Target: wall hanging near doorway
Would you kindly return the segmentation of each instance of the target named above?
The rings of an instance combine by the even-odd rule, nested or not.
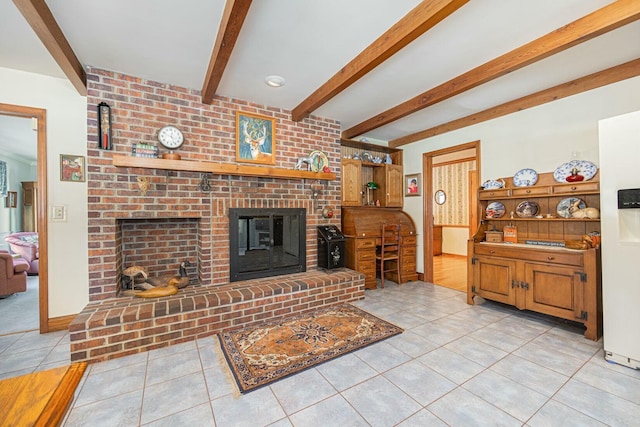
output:
[[[99,148],[106,150],[113,150],[111,127],[111,113],[109,105],[102,101],[97,107],[98,113],[98,144]]]
[[[7,194],[5,201],[5,207],[10,208],[16,208],[17,206],[17,192],[8,191]]]
[[[0,161],[0,196],[7,196],[8,187],[7,186],[7,169],[6,162],[2,161]]]
[[[60,154],[60,177],[61,181],[81,182],[85,182],[85,160],[84,156],[80,156],[64,154]]]
[[[421,173],[415,174],[409,174],[405,175],[405,197],[414,196],[421,196]]]

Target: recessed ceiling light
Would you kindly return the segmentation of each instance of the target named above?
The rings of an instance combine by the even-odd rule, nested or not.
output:
[[[280,87],[284,85],[286,80],[282,77],[277,75],[270,75],[265,78],[265,82],[268,86],[275,87]]]

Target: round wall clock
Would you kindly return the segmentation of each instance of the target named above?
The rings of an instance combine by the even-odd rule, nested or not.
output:
[[[182,133],[178,128],[174,126],[169,125],[160,129],[158,133],[158,141],[166,148],[170,150],[174,150],[178,148],[183,145],[184,141],[184,137]],[[165,153],[162,157],[166,159],[180,159],[180,156],[174,153]]]

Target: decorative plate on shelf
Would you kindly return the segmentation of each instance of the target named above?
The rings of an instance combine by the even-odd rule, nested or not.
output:
[[[576,169],[578,174],[584,177],[584,181],[587,181],[593,178],[597,172],[597,167],[592,163],[588,161],[578,160],[573,160],[559,166],[553,173],[554,179],[558,182],[563,183],[567,183],[567,177],[572,176],[572,172],[574,168]]]
[[[310,153],[309,158],[313,159],[310,165],[313,172],[318,172],[323,171],[323,167],[328,166],[328,159],[325,153],[321,151],[315,150]]]
[[[505,214],[506,210],[504,205],[500,202],[495,201],[490,203],[489,203],[486,209],[486,218],[491,218],[495,219],[500,218]]]
[[[527,218],[533,217],[537,215],[539,211],[539,207],[536,202],[528,201],[523,201],[518,205],[516,209],[516,213],[518,217]]]
[[[530,168],[526,168],[519,171],[515,174],[513,178],[513,182],[514,186],[518,187],[522,187],[535,185],[538,179],[538,175],[536,171]]]
[[[571,207],[577,204],[578,209],[586,208],[586,203],[582,199],[574,197],[570,197],[562,200],[558,203],[557,208],[557,213],[560,217],[565,218],[572,218],[572,214],[570,211]]]
[[[366,162],[373,162],[373,157],[369,152],[365,151],[366,152],[363,152],[361,156],[363,161]]]

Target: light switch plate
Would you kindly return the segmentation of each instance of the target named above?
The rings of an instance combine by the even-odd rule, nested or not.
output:
[[[50,220],[53,222],[66,222],[66,207],[64,206],[50,206]]]

